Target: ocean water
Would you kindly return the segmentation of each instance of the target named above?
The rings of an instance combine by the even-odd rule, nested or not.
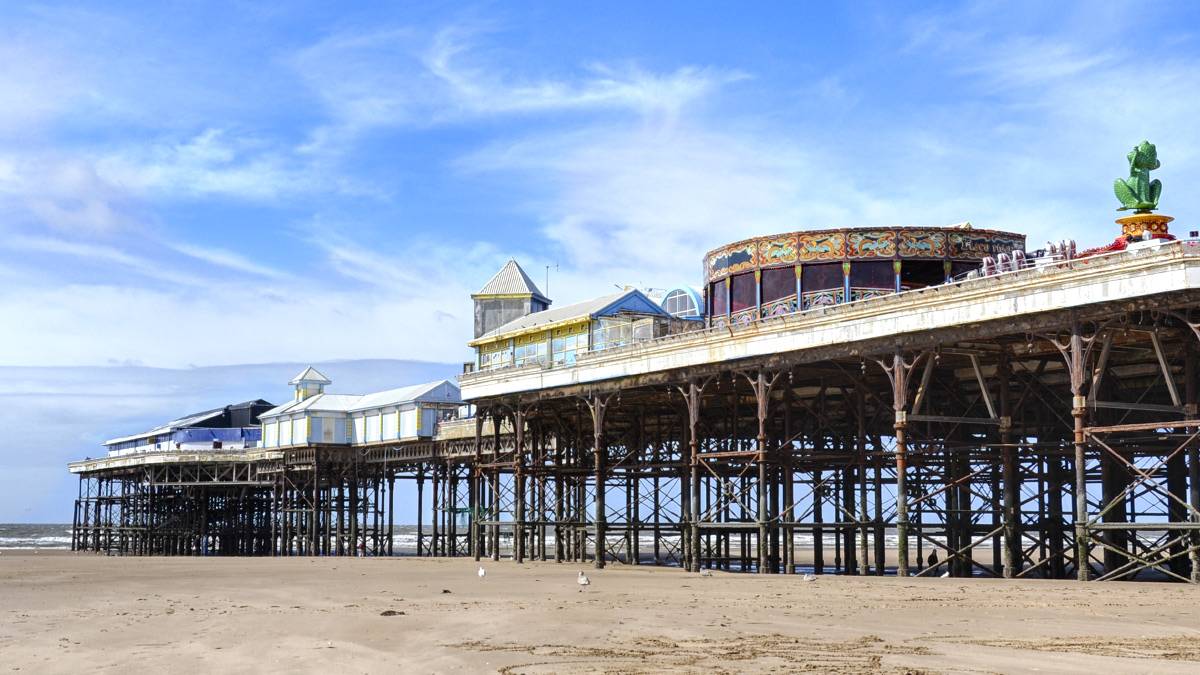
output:
[[[70,549],[72,527],[68,524],[0,524],[0,549]],[[396,525],[394,529],[394,550],[401,555],[413,555],[416,551],[417,530],[415,525]],[[654,538],[644,531],[639,539],[643,553],[651,552]],[[814,542],[811,535],[797,533],[795,540],[800,548],[810,548]],[[501,533],[501,550],[511,550],[511,532],[506,526]],[[898,541],[893,531],[889,531],[885,536],[886,547],[894,548]],[[610,533],[608,537],[610,547],[620,546],[624,536]],[[827,533],[823,538],[825,546],[831,550],[836,545],[837,537]],[[663,534],[663,546],[678,545],[678,536]],[[552,531],[547,533],[547,545],[552,547],[554,538]],[[430,533],[428,527],[424,530],[427,538]],[[734,547],[738,540],[734,537]]]
[[[71,524],[0,524],[0,549],[69,549],[71,542]]]

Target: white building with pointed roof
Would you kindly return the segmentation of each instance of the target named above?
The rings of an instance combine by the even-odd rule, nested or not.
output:
[[[416,440],[433,437],[439,421],[454,416],[462,403],[458,387],[449,380],[441,380],[363,395],[325,394],[324,387],[333,382],[311,366],[290,382],[295,388],[295,396],[292,402],[271,409],[260,415],[262,426],[262,447],[273,448],[315,445],[341,445],[356,446],[380,443]]]
[[[331,384],[331,380],[314,368],[310,366],[308,366],[288,383],[295,387],[295,400],[299,401],[310,396],[323,393],[325,385]]]

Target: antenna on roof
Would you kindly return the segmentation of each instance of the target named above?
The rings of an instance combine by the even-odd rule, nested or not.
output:
[[[545,265],[545,290],[544,292],[548,297],[550,292],[549,282],[551,265]],[[559,271],[559,267],[556,262],[553,266],[555,271]]]

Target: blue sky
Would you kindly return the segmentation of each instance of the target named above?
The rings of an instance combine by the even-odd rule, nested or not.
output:
[[[601,294],[615,284],[698,283],[703,251],[748,235],[817,227],[972,222],[977,226],[1026,232],[1032,244],[1073,236],[1084,246],[1106,244],[1116,233],[1112,180],[1126,171],[1124,154],[1145,137],[1159,145],[1164,208],[1183,230],[1196,225],[1200,138],[1200,10],[1194,4],[1022,3],[690,3],[408,3],[404,6],[233,3],[3,4],[0,8],[0,311],[0,366],[21,367],[18,387],[11,382],[0,430],[22,426],[32,413],[22,393],[60,391],[53,367],[86,367],[77,384],[95,392],[148,368],[188,369],[229,365],[391,358],[450,364],[466,359],[471,319],[469,296],[511,255],[541,283],[554,264],[548,295],[563,303]],[[165,398],[146,395],[134,417],[64,443],[0,433],[0,470],[52,472],[102,438],[163,413]],[[236,381],[213,397],[281,396],[240,386]],[[349,376],[344,391],[370,383]],[[16,511],[0,501],[0,521]]]

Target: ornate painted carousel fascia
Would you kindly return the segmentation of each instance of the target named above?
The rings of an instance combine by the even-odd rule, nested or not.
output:
[[[844,228],[794,232],[752,238],[726,245],[705,254],[705,275],[708,283],[744,271],[808,263],[876,259],[931,259],[972,261],[1025,247],[1025,235],[994,230],[927,227],[894,227],[890,228]]]

